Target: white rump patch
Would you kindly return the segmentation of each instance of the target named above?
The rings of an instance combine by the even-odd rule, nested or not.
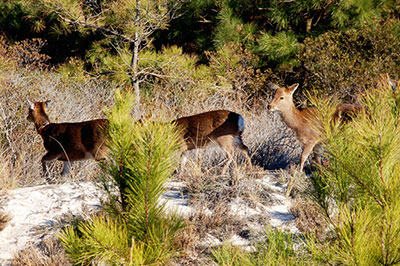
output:
[[[34,103],[29,100],[28,101],[29,105],[29,109],[32,110],[34,110],[35,105],[34,104]]]
[[[238,127],[240,132],[243,132],[245,127],[244,120],[242,116],[240,115],[239,114],[238,121]]]

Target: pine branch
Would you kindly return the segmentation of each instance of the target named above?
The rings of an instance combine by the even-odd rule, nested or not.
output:
[[[366,184],[364,184],[360,178],[352,173],[349,174],[358,182],[356,183],[358,183],[366,190],[369,195],[373,197],[376,202],[380,207],[384,207],[384,205],[378,198],[368,187]]]
[[[119,31],[114,30],[104,27],[93,24],[83,21],[72,20],[65,17],[59,14],[60,18],[64,20],[64,21],[72,24],[96,29],[115,36],[122,38],[122,39],[132,43],[136,42],[135,41],[135,39],[133,39],[125,35],[118,32]]]

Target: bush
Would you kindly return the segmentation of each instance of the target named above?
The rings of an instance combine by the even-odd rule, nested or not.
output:
[[[304,88],[320,90],[327,95],[336,95],[336,97],[350,100],[354,100],[362,89],[369,89],[375,86],[375,79],[382,73],[387,73],[396,79],[400,70],[400,24],[395,20],[387,20],[379,26],[367,25],[358,30],[349,30],[344,32],[334,31],[330,31],[313,38],[305,38],[299,57],[304,69]]]
[[[134,97],[128,93],[122,96],[117,90],[115,106],[108,113],[109,124],[107,131],[107,144],[110,149],[109,159],[103,164],[106,175],[102,184],[108,196],[108,202],[104,203],[107,214],[96,216],[89,220],[79,223],[77,227],[67,227],[61,234],[61,240],[74,264],[107,263],[122,265],[163,265],[175,255],[178,249],[175,244],[175,235],[183,226],[182,220],[173,214],[164,214],[164,205],[160,203],[160,197],[164,190],[164,183],[173,172],[178,148],[178,135],[173,124],[161,124],[148,121],[135,122],[130,114],[134,103]]]
[[[234,247],[226,244],[212,251],[213,259],[220,265],[236,265],[240,266],[245,265],[254,266],[261,265],[259,266],[274,265],[312,265],[311,263],[310,256],[305,255],[299,247],[292,235],[275,229],[267,229],[265,233],[265,240],[256,244],[255,250],[251,252],[243,250],[239,247]]]
[[[400,152],[398,148],[400,144],[400,126],[399,122],[400,108],[398,104],[399,92],[394,93],[390,86],[385,82],[363,94],[361,101],[366,110],[355,117],[353,121],[345,125],[332,125],[328,117],[321,117],[321,121],[325,121],[322,132],[326,139],[323,144],[328,162],[326,167],[319,167],[312,179],[315,200],[321,207],[330,227],[333,231],[333,236],[327,245],[315,247],[311,240],[308,247],[315,257],[323,258],[326,263],[335,263],[345,265],[392,265],[400,263],[400,196],[398,192],[400,188]],[[327,107],[319,106],[321,110]],[[314,103],[318,105],[318,99]]]

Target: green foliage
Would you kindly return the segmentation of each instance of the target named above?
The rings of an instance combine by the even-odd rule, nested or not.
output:
[[[291,32],[279,32],[274,36],[268,33],[262,33],[258,44],[256,49],[257,53],[269,63],[275,65],[279,68],[283,69],[290,69],[299,64],[295,56],[298,52],[299,48],[299,44],[297,40],[295,35]]]
[[[216,47],[220,47],[227,43],[234,43],[240,45],[251,44],[254,39],[254,35],[256,30],[255,26],[251,23],[244,23],[239,17],[235,16],[230,8],[226,6],[223,6],[218,15],[219,22],[216,29],[215,38]]]
[[[202,65],[198,65],[198,58],[195,56],[184,54],[181,48],[174,46],[163,48],[159,53],[151,50],[145,50],[141,55],[143,59],[139,65],[139,69],[148,72],[152,73],[145,78],[144,91],[148,101],[150,101],[160,95],[164,98],[175,99],[178,105],[183,104],[187,100],[194,99],[201,100],[213,93],[218,89],[212,71],[209,67]]]
[[[114,265],[164,265],[170,258],[176,254],[178,247],[174,245],[176,233],[183,227],[182,219],[173,214],[165,214],[164,205],[160,202],[160,198],[165,189],[164,184],[175,169],[176,156],[179,146],[179,136],[173,124],[163,124],[146,121],[136,121],[130,116],[135,97],[130,93],[122,94],[116,90],[115,99],[115,105],[107,113],[109,121],[107,132],[107,144],[110,150],[108,160],[103,164],[106,175],[102,185],[108,196],[108,200],[104,206],[107,213],[78,224],[77,228],[69,227],[63,230],[60,237],[67,252],[75,264],[85,264],[105,262]]]
[[[255,251],[246,251],[238,247],[234,247],[230,245],[226,244],[212,251],[213,259],[220,265],[239,265],[237,266],[246,265],[252,266],[281,265],[312,265],[312,261],[309,256],[302,254],[301,249],[295,247],[296,243],[291,234],[273,229],[268,229],[265,233],[265,241],[258,242],[255,247]]]
[[[381,73],[388,73],[393,78],[397,78],[400,71],[400,44],[399,31],[400,23],[396,20],[388,20],[378,27],[370,26],[366,26],[358,30],[351,30],[344,32],[327,32],[315,38],[307,38],[304,42],[300,54],[300,60],[305,71],[304,76],[304,86],[314,89],[321,90],[330,95],[334,94],[340,98],[353,98],[361,89],[375,86],[377,76]]]
[[[85,63],[84,61],[79,59],[80,58],[70,58],[69,61],[63,64],[58,65],[56,71],[59,73],[67,80],[70,78],[78,79],[79,80],[84,81],[88,79],[88,74],[85,70]]]
[[[322,254],[330,254],[326,257],[333,260],[339,264],[350,265],[392,265],[400,263],[400,208],[400,197],[398,192],[400,188],[400,152],[398,148],[400,144],[399,107],[397,103],[399,96],[398,92],[393,93],[392,89],[387,82],[381,82],[377,87],[366,92],[361,101],[366,110],[357,115],[353,120],[347,124],[333,126],[329,117],[320,117],[324,122],[322,134],[327,137],[323,145],[329,165],[319,167],[313,181],[315,198],[322,208],[329,221],[335,236],[322,252],[321,247],[310,244],[309,247],[314,256],[322,258]],[[319,100],[314,100],[314,104],[320,107]],[[334,105],[327,109],[334,110]]]
[[[377,28],[387,20],[399,20],[400,7],[395,0],[368,0],[358,1],[350,0],[332,1],[328,0],[282,1],[278,0],[246,1],[231,0],[217,1],[213,0],[201,1],[149,1],[145,0],[135,1],[124,0],[112,1],[90,1],[44,0],[38,1],[14,0],[0,3],[0,25],[9,39],[18,40],[35,37],[40,37],[48,42],[45,50],[52,58],[52,62],[59,62],[71,56],[83,56],[88,52],[89,68],[93,67],[96,72],[101,74],[112,73],[114,77],[126,82],[136,70],[132,68],[130,60],[125,57],[132,54],[125,51],[133,46],[124,46],[126,42],[133,44],[138,33],[140,41],[140,49],[154,49],[150,46],[153,42],[159,52],[163,46],[178,45],[186,53],[196,54],[204,64],[207,59],[205,52],[210,52],[232,43],[248,50],[260,58],[256,66],[263,69],[270,68],[284,78],[303,79],[297,68],[303,66],[298,54],[299,45],[307,38],[313,38],[338,30],[343,32],[362,29],[367,25]],[[98,41],[108,52],[98,51]],[[363,32],[363,36],[369,39],[373,35]],[[138,9],[141,19],[136,19]],[[356,54],[359,50],[350,50]],[[101,52],[95,56],[95,51]],[[122,59],[116,59],[120,54]]]
[[[233,44],[226,44],[215,52],[207,54],[210,64],[211,73],[217,77],[220,84],[226,84],[226,86],[232,86],[233,92],[242,92],[246,94],[255,93],[263,86],[269,76],[267,73],[263,73],[259,70],[255,70],[254,66],[259,62],[260,58],[247,49],[241,48]]]
[[[69,227],[64,230],[60,237],[62,243],[74,264],[79,265],[88,265],[92,261],[108,261],[113,262],[113,265],[124,265],[125,257],[130,253],[129,246],[130,239],[126,227],[120,224],[115,220],[106,217],[98,216],[84,222],[80,222],[76,231],[73,227]]]
[[[154,44],[158,52],[163,46],[170,45],[176,45],[183,48],[185,53],[196,53],[200,58],[203,64],[205,61],[204,51],[212,50],[214,44],[212,31],[213,32],[217,21],[216,14],[217,16],[219,2],[212,0],[195,0],[185,1],[176,0],[171,2],[181,2],[181,8],[178,9],[175,18],[170,23],[170,27],[166,30],[155,31],[154,37]]]
[[[347,28],[352,26],[359,27],[363,26],[371,21],[376,21],[383,17],[386,14],[392,12],[389,10],[394,10],[395,6],[395,1],[387,0],[375,1],[377,0],[365,0],[361,1],[345,0],[343,0],[332,6],[332,12],[333,24],[341,28]]]
[[[225,1],[207,1],[203,4],[198,4],[198,1],[186,1],[180,10],[181,16],[178,20],[193,29],[201,29],[196,31],[191,30],[191,39],[183,41],[176,36],[186,36],[185,29],[180,25],[175,25],[172,21],[169,37],[172,42],[187,48],[191,52],[217,49],[231,43],[247,48],[264,60],[258,62],[257,67],[271,67],[275,70],[285,74],[295,71],[294,67],[301,65],[297,53],[300,45],[306,37],[313,38],[325,33],[337,30],[343,31],[362,28],[366,25],[377,27],[389,18],[398,19],[398,12],[400,7],[390,0],[383,0],[377,1],[373,0],[355,1],[351,0],[333,1],[328,0],[284,1],[275,0],[253,1],[223,0]],[[214,48],[210,45],[206,49],[204,44],[209,42],[196,42],[196,40],[209,38],[213,36]],[[204,20],[203,24],[195,23]],[[194,23],[196,27],[190,27]],[[158,44],[162,40],[156,40]]]
[[[111,41],[106,39],[99,41],[93,43],[91,49],[87,51],[86,58],[87,62],[89,62],[95,74],[100,77],[103,76],[122,84],[128,85],[130,82],[130,76],[128,72],[130,61],[132,56],[132,52],[128,44],[122,44],[118,47],[114,49]]]

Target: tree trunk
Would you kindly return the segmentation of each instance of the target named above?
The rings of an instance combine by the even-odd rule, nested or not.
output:
[[[130,70],[131,68],[131,83],[134,89],[135,95],[135,108],[134,113],[136,117],[140,117],[140,92],[138,74],[138,64],[139,58],[138,56],[139,52],[139,48],[141,41],[141,37],[138,31],[136,31],[135,34],[135,39],[133,45],[134,45],[133,49],[133,53],[131,61]],[[140,20],[140,0],[136,0],[136,13],[135,24],[138,25]]]

